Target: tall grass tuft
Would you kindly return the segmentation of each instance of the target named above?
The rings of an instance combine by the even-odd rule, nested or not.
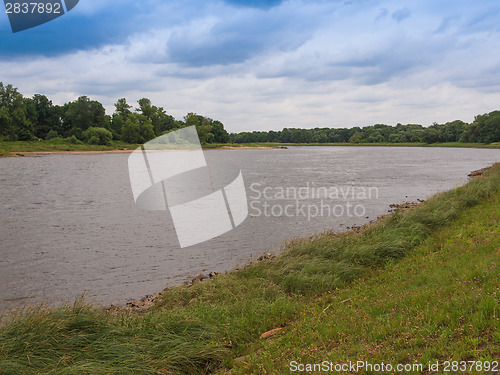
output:
[[[172,321],[162,315],[154,314],[140,316],[132,314],[108,315],[102,311],[85,304],[80,300],[70,307],[49,310],[42,307],[26,311],[20,316],[16,317],[0,331],[0,374],[33,374],[38,373],[67,374],[138,374],[203,373],[221,361],[226,351],[222,346],[215,343],[214,329],[201,322]]]

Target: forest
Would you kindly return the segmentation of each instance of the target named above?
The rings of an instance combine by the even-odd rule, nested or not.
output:
[[[236,133],[230,135],[232,142],[237,143],[254,143],[269,142],[302,144],[347,143],[355,144],[400,143],[424,143],[428,144],[439,143],[481,143],[488,144],[500,141],[500,111],[494,111],[487,114],[476,116],[474,121],[470,124],[457,120],[443,124],[435,123],[428,127],[417,124],[408,124],[404,125],[399,123],[395,126],[380,124],[362,127],[344,128],[326,128],[328,127],[309,129],[285,128],[280,131],[260,131]]]
[[[458,120],[441,124],[435,123],[428,127],[417,124],[399,124],[395,126],[380,124],[362,127],[342,128],[317,127],[313,129],[304,129],[287,127],[280,131],[254,131],[228,134],[222,122],[191,112],[185,115],[183,120],[177,120],[171,115],[167,114],[164,108],[153,105],[149,98],[138,99],[136,108],[129,104],[125,98],[119,98],[114,105],[116,110],[109,116],[101,103],[84,96],[63,105],[54,105],[48,97],[39,93],[26,98],[13,85],[0,83],[0,141],[29,141],[59,139],[72,143],[83,143],[99,145],[109,145],[113,140],[136,144],[141,144],[170,131],[188,126],[196,126],[201,144],[248,143],[263,143],[267,142],[300,144],[349,143],[353,144],[400,143],[481,143],[488,144],[500,141],[500,110],[476,116],[471,124]]]
[[[102,104],[85,96],[81,96],[74,101],[61,105],[54,105],[46,95],[36,94],[32,97],[25,97],[12,85],[5,85],[0,81],[0,141],[28,141],[62,139],[72,143],[84,143],[100,145],[109,145],[113,139],[134,144],[141,144],[170,131],[187,126],[196,126],[201,143],[205,144],[216,143],[226,143],[230,141],[229,135],[220,121],[193,113],[188,113],[181,121],[166,113],[165,108],[154,106],[149,98],[142,98],[137,101],[138,106],[134,109],[132,105],[128,104],[125,98],[119,98],[115,104],[115,112],[111,115],[107,114]]]

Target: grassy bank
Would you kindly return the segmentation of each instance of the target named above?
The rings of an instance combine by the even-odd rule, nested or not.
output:
[[[135,144],[131,144],[119,141],[114,141],[109,145],[105,146],[99,145],[92,145],[80,143],[72,143],[66,140],[58,139],[53,140],[5,142],[0,142],[0,156],[12,155],[37,152],[75,152],[127,150],[135,150],[139,145]],[[475,143],[438,143],[434,144],[414,143],[398,143],[394,144],[388,143],[288,143],[260,143],[240,144],[230,143],[224,144],[215,143],[202,145],[204,149],[237,148],[282,148],[290,146],[363,146],[406,147],[451,147],[474,148],[500,148],[500,143],[485,144]]]
[[[437,143],[430,144],[424,143],[287,143],[265,142],[261,142],[259,143],[255,143],[241,144],[241,146],[258,147],[277,147],[300,146],[367,146],[390,147],[444,147],[467,148],[500,148],[500,142],[487,144],[481,143],[463,143],[459,142]]]
[[[292,241],[286,245],[282,255],[189,287],[176,287],[164,291],[153,308],[144,312],[120,310],[102,311],[79,302],[69,307],[57,309],[34,309],[10,319],[0,330],[0,374],[132,374],[209,373],[289,373],[289,361],[308,362],[362,360],[390,363],[410,363],[452,359],[459,360],[486,360],[498,358],[500,353],[499,318],[499,251],[500,163],[483,177],[472,180],[465,186],[436,196],[416,208],[396,213],[361,229],[340,234],[328,233]],[[261,333],[282,327],[277,334],[267,339],[260,339]]]
[[[499,229],[500,199],[498,191],[491,197],[450,220],[412,250],[410,255],[398,262],[389,261],[383,270],[369,272],[348,287],[326,292],[307,305],[296,320],[271,340],[256,340],[247,354],[234,363],[231,374],[290,373],[290,363],[320,364],[324,361],[340,364],[361,361],[372,364],[410,365],[405,374],[435,373],[429,371],[429,363],[439,364],[439,373],[483,374],[485,367],[500,359],[500,233]],[[475,364],[468,362],[465,371],[452,370],[451,361],[480,361]],[[362,366],[359,373],[380,373],[367,371]],[[417,216],[423,207],[412,212]],[[500,372],[500,362],[496,368]]]
[[[53,152],[70,151],[75,152],[98,151],[127,150],[135,150],[139,145],[122,142],[114,141],[109,145],[92,145],[80,143],[72,143],[65,140],[55,139],[53,140],[47,140],[28,142],[30,141],[4,142],[0,142],[0,155],[15,154],[21,154],[24,152]]]
[[[72,143],[65,140],[55,139],[57,140],[47,140],[28,142],[29,141],[6,142],[0,142],[0,156],[14,155],[21,156],[26,153],[39,153],[78,152],[101,152],[129,150],[134,150],[141,145],[135,144],[131,144],[119,141],[114,141],[109,145],[92,145],[81,143]],[[245,148],[251,147],[250,146],[231,143],[213,143],[201,145],[203,149]],[[270,146],[258,146],[261,147],[272,147]]]
[[[80,143],[75,144],[64,140],[52,140],[48,141],[37,141],[29,142],[25,141],[11,142],[0,142],[0,156],[14,155],[21,156],[25,153],[42,153],[46,152],[50,153],[55,152],[100,152],[130,150],[134,150],[141,145],[127,143],[118,141],[114,141],[109,145],[105,146],[101,145],[92,145]],[[244,148],[249,146],[230,143],[225,144],[217,143],[213,143],[211,144],[206,144],[201,147],[205,149]]]

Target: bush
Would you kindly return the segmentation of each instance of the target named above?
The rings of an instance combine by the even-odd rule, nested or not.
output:
[[[125,123],[122,128],[122,137],[125,142],[132,143],[144,143],[154,138],[155,137],[154,128],[150,119],[145,116],[141,114],[135,113],[131,113],[128,117]]]
[[[59,136],[58,132],[54,130],[50,130],[45,139],[47,140],[56,139],[54,138],[59,138]]]
[[[21,129],[18,133],[18,141],[32,141],[36,140],[36,138],[29,130],[25,129]]]
[[[112,133],[108,130],[104,128],[100,127],[90,127],[82,133],[82,137],[87,143],[97,145],[110,145],[112,138]]]
[[[75,144],[83,144],[83,142],[78,139],[75,135],[70,136],[72,137],[67,137],[65,140],[70,143]]]

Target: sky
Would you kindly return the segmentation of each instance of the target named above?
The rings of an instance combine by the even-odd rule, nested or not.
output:
[[[104,104],[108,114],[112,114],[116,100],[123,97],[136,108],[138,99],[146,97],[179,120],[189,111],[222,121],[228,131],[279,130],[285,127],[351,127],[377,124],[417,123],[425,126],[459,119],[471,123],[476,115],[500,109],[500,3],[496,0],[420,0],[416,1],[374,0],[329,1],[319,0],[134,0],[80,0],[77,6],[65,15],[35,28],[13,34],[4,7],[0,15],[0,81],[17,87],[23,95],[45,94],[56,104],[63,104],[85,95]]]

